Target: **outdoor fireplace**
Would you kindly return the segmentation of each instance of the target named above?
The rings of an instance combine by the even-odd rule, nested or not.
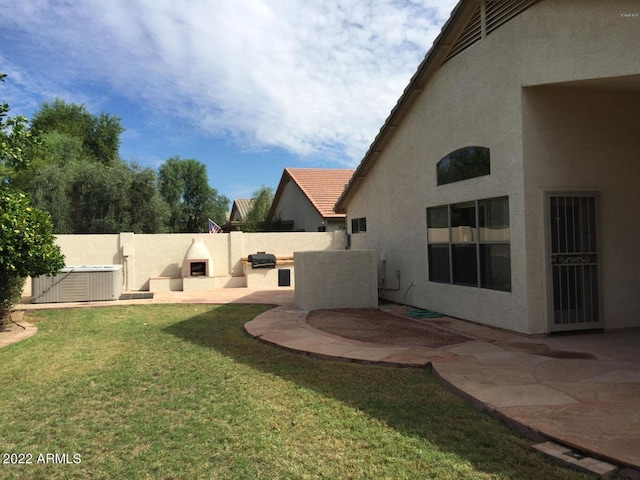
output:
[[[195,261],[191,260],[189,263],[189,272],[190,276],[207,276],[207,261],[199,262],[201,261]]]
[[[213,264],[211,256],[207,248],[204,243],[203,239],[199,238],[194,238],[191,245],[187,251],[184,258],[182,268],[182,277],[213,277]]]

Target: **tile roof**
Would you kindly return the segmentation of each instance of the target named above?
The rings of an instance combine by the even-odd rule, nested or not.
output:
[[[345,214],[338,214],[334,212],[334,207],[336,202],[349,182],[355,170],[351,169],[295,168],[286,168],[284,172],[274,200],[274,206],[279,198],[279,194],[289,178],[294,181],[318,211],[323,218],[344,218]]]

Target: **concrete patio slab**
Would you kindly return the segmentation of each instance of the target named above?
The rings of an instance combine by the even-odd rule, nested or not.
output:
[[[600,465],[591,473],[608,474],[611,463],[634,470],[640,469],[640,426],[637,419],[640,414],[640,330],[557,337],[528,337],[446,317],[437,320],[438,326],[476,337],[480,340],[438,349],[412,347],[400,352],[391,352],[394,347],[381,345],[361,347],[359,342],[343,339],[336,343],[298,344],[294,349],[326,358],[397,364],[405,366],[431,366],[439,379],[453,390],[462,393],[476,405],[504,420],[519,431],[530,434],[533,438],[546,437],[592,456],[581,465]],[[302,321],[300,312],[296,312],[298,322],[281,323],[279,327],[312,329]],[[294,315],[293,311],[278,307],[269,314]],[[249,332],[262,322],[260,316],[245,325]],[[317,337],[330,337],[327,333],[315,329]],[[347,349],[344,344],[351,342],[361,348]],[[390,352],[386,357],[380,354],[381,349]]]
[[[528,384],[526,385],[502,386],[485,389],[477,398],[487,404],[499,409],[506,407],[539,405],[546,406],[563,406],[577,403],[577,401],[570,396],[562,392],[546,386],[537,384]]]

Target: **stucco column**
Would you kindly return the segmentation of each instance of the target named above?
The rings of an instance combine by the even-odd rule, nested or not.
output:
[[[233,276],[243,276],[242,256],[244,248],[243,243],[243,232],[237,231],[233,231],[229,233],[229,245],[228,249],[229,253],[229,258],[228,272]]]
[[[134,245],[135,241],[133,232],[121,232],[119,235],[119,252],[120,262],[123,266],[124,281],[123,290],[126,291],[130,290],[132,285],[134,285],[135,271],[135,264]]]

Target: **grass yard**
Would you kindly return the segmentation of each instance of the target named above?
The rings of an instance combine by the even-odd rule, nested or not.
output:
[[[441,388],[427,371],[390,368],[317,360],[264,345],[246,334],[242,325],[269,306],[154,305],[43,311],[33,318],[40,332],[28,340],[0,349],[0,454],[0,479],[57,479],[80,478],[103,479],[443,479],[554,479],[587,478],[574,471],[563,469],[530,450],[531,443]],[[31,464],[11,464],[21,458]]]

